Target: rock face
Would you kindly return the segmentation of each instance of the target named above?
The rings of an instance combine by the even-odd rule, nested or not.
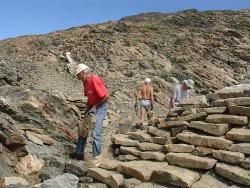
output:
[[[0,177],[1,186],[8,176],[25,176],[31,187],[40,183],[44,186],[58,187],[70,184],[69,187],[115,187],[133,185],[137,187],[188,187],[201,185],[196,181],[207,182],[207,171],[214,171],[219,179],[208,178],[218,185],[223,187],[221,177],[238,185],[249,186],[249,156],[250,152],[249,129],[250,86],[249,47],[249,10],[233,11],[213,11],[199,12],[195,9],[172,14],[150,13],[125,18],[118,21],[80,27],[51,33],[47,35],[27,36],[0,41]],[[109,109],[103,130],[103,150],[109,148],[109,156],[111,151],[116,150],[111,163],[107,161],[99,166],[88,171],[91,154],[91,137],[87,144],[85,161],[72,161],[67,155],[74,150],[77,137],[76,127],[79,123],[86,107],[86,100],[83,96],[81,83],[70,74],[71,70],[65,61],[71,51],[73,64],[84,62],[93,69],[93,73],[103,78],[110,93]],[[149,124],[145,123],[137,131],[134,121],[138,119],[133,104],[137,88],[142,84],[145,75],[151,78],[158,103],[155,108],[155,119]],[[181,107],[168,112],[167,105],[172,88],[176,83],[189,78],[195,79],[195,87],[190,92],[191,98],[184,102]],[[90,182],[78,182],[77,176],[88,179]],[[63,180],[59,179],[64,171],[72,174],[63,175]],[[36,159],[42,159],[45,163],[39,163]],[[236,85],[227,89],[222,87]],[[34,157],[29,160],[29,155]]]

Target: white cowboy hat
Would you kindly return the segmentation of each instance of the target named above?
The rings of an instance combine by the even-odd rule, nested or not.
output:
[[[75,74],[77,75],[81,72],[87,69],[89,69],[89,67],[87,65],[83,64],[78,64],[76,68]]]
[[[183,81],[189,88],[193,88],[194,86],[194,81],[191,79],[187,79],[189,80],[183,80]]]

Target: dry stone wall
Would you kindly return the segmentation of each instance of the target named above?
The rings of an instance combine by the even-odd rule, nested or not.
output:
[[[112,135],[112,142],[118,148],[115,153],[119,155],[114,161],[107,160],[102,162],[98,168],[91,168],[89,176],[112,187],[139,187],[145,184],[151,187],[211,187],[215,186],[222,187],[234,187],[232,186],[246,187],[250,186],[250,99],[250,85],[233,87],[226,90],[222,90],[209,96],[199,96],[188,99],[184,101],[182,107],[176,108],[169,112],[166,118],[158,118],[154,120],[154,123],[146,124],[136,129],[131,129],[130,133],[127,131],[122,134],[118,130],[116,135]],[[100,167],[106,171],[99,171]]]

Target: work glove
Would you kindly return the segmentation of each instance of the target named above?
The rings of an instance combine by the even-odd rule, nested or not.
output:
[[[83,114],[85,117],[87,116],[90,109],[91,108],[87,106]]]
[[[91,114],[89,113],[96,114],[96,106],[92,106],[89,110],[88,113]]]

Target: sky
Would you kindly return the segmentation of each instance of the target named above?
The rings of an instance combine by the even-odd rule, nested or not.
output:
[[[194,8],[200,11],[213,10],[233,10],[250,9],[250,0],[0,0],[0,40],[9,38],[13,38],[24,35],[45,34],[55,31],[69,29],[67,28],[82,26],[88,24],[94,24],[112,21],[117,21],[122,18],[127,16],[136,15],[141,13],[152,12],[171,13]]]

